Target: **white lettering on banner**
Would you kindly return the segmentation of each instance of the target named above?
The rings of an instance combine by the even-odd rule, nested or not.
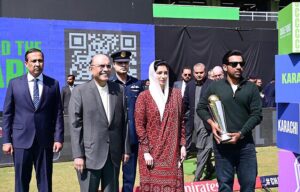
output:
[[[291,23],[288,24],[279,29],[279,37],[281,38],[285,37],[290,34],[292,30],[291,25]]]
[[[282,132],[287,133],[298,135],[298,122],[294,121],[282,120],[278,120],[278,131]]]
[[[292,15],[293,21],[292,19],[293,27],[292,25],[293,34],[293,38],[292,36],[293,42],[293,52],[299,53],[300,51],[300,26],[299,22],[300,18],[300,4],[298,3],[293,3],[292,10]]]
[[[185,183],[184,190],[186,192],[217,192],[218,190],[218,183],[216,181],[210,182],[212,181],[206,182],[204,181],[200,183],[200,182]]]

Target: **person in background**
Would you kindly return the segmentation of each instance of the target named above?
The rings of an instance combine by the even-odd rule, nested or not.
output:
[[[213,73],[212,69],[208,71],[207,74],[207,78],[211,80],[214,80]]]
[[[264,87],[263,91],[265,96],[264,99],[264,107],[276,107],[275,96],[275,80],[274,78]]]
[[[144,81],[143,79],[143,86],[144,90],[148,90],[149,88],[150,83],[149,79],[145,79]]]
[[[75,170],[76,170],[81,192],[85,192],[89,191],[94,192],[98,191],[100,181],[102,191],[107,192],[115,192],[119,191],[119,184],[118,180],[121,161],[122,159],[124,164],[128,163],[130,151],[128,131],[126,119],[127,112],[124,100],[123,87],[116,83],[109,81],[109,77],[111,73],[111,66],[109,57],[102,54],[98,54],[93,56],[90,62],[89,69],[92,75],[93,79],[83,84],[76,86],[73,90],[69,105],[69,120],[70,126],[71,144]]]
[[[182,73],[181,76],[182,80],[174,82],[174,83],[173,87],[176,88],[180,89],[182,94],[182,98],[184,95],[184,93],[187,83],[191,80],[192,76],[192,71],[190,67],[185,67],[182,69]]]
[[[252,75],[253,76],[249,76],[248,78],[248,82],[249,81],[253,83],[256,84],[257,77],[256,77]]]
[[[258,87],[262,87],[262,85],[263,83],[261,78],[257,78],[256,80],[256,84]]]
[[[218,191],[222,192],[233,191],[234,174],[237,173],[237,177],[242,191],[255,191],[255,187],[257,172],[257,163],[255,146],[252,131],[262,120],[262,106],[261,101],[257,87],[242,76],[245,64],[243,56],[241,52],[237,50],[231,50],[226,53],[223,58],[223,69],[227,74],[226,78],[218,81],[214,81],[209,87],[197,106],[197,113],[203,120],[210,124],[214,138],[214,149],[216,172],[219,189]],[[212,95],[216,95],[222,103],[225,115],[225,121],[227,125],[227,129],[228,135],[231,139],[228,141],[222,141],[220,136],[222,132],[217,122],[214,121],[210,113],[208,106],[208,98]]]
[[[184,114],[182,106],[182,97],[179,89],[169,89],[169,67],[166,61],[156,60],[150,64],[149,71],[149,78],[150,82],[149,89],[143,92],[139,95],[136,103],[135,114],[136,129],[139,142],[139,155],[140,191],[167,191],[184,192],[183,171],[182,163],[186,156],[185,141],[185,130],[183,118]]]
[[[188,83],[183,99],[184,109],[190,112],[186,112],[187,116],[186,129],[186,140],[187,144],[186,145],[188,154],[191,154],[192,138],[193,133],[196,133],[197,163],[197,168],[196,168],[194,181],[199,181],[201,178],[204,171],[205,165],[207,173],[203,179],[209,179],[213,175],[214,171],[214,167],[211,160],[212,150],[212,136],[209,125],[201,120],[199,116],[195,112],[196,107],[199,101],[199,100],[204,94],[212,81],[209,79],[207,79],[205,67],[204,63],[198,63],[194,65],[193,70],[194,79]]]
[[[222,68],[222,67],[219,66],[215,66],[212,70],[212,74],[213,80],[219,80],[224,78],[224,72]]]
[[[63,111],[65,115],[68,115],[68,107],[71,95],[71,93],[74,87],[75,87],[74,83],[75,79],[75,76],[70,74],[70,75],[67,76],[67,85],[62,88],[61,92],[61,96],[63,107]]]
[[[52,192],[52,173],[53,167],[52,162],[53,156],[53,152],[58,152],[62,149],[64,140],[64,128],[62,107],[59,84],[56,80],[43,74],[44,66],[44,55],[42,51],[33,47],[25,53],[25,63],[28,73],[24,75],[11,80],[8,87],[6,94],[3,111],[3,144],[2,149],[5,154],[13,155],[15,171],[15,192],[29,191],[29,186],[32,174],[32,168],[35,168],[38,191]]]
[[[265,100],[264,96],[265,97],[263,90],[263,85],[262,87],[263,82],[262,84],[262,79],[258,78],[257,77],[256,81],[255,85],[256,84],[260,94],[260,95],[261,98],[264,106]]]
[[[126,99],[128,117],[128,121],[130,140],[130,145],[131,151],[130,158],[128,162],[122,166],[123,176],[123,185],[122,192],[132,192],[134,187],[136,172],[138,152],[138,142],[135,125],[134,118],[134,112],[136,100],[138,96],[144,89],[143,82],[132,76],[128,75],[129,69],[129,64],[132,53],[128,51],[121,51],[123,50],[112,53],[111,57],[113,61],[113,66],[116,73],[111,79],[114,82],[124,87],[124,92]]]

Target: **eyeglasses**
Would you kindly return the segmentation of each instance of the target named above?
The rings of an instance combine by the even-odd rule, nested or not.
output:
[[[234,68],[238,66],[238,64],[242,67],[243,67],[245,66],[245,62],[228,62],[228,66],[229,65]]]
[[[183,74],[183,76],[191,76],[191,74]]]
[[[101,64],[93,65],[95,64],[89,66],[92,66],[97,67],[101,69],[105,68],[106,66],[107,69],[111,69],[112,66],[110,65]]]

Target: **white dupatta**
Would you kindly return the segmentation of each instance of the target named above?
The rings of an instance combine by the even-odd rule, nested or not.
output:
[[[169,90],[169,74],[166,81],[166,84],[164,88],[164,92],[163,92],[158,80],[156,76],[157,75],[154,69],[154,65],[155,61],[154,61],[150,64],[149,71],[149,79],[150,83],[149,88],[150,93],[156,104],[159,110],[160,116],[160,120],[162,121],[166,103],[168,98]]]

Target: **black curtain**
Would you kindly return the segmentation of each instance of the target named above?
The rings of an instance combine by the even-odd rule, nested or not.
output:
[[[244,77],[255,76],[262,78],[264,83],[265,84],[274,77],[275,66],[275,56],[277,53],[277,29],[250,28],[246,29],[235,27],[231,28],[221,27],[182,26],[157,25],[155,29],[156,58],[162,58],[168,61],[171,66],[171,82],[180,79],[180,75],[182,68],[186,65],[191,67],[196,63],[201,62],[205,64],[208,71],[217,65],[222,65],[222,59],[224,54],[231,49],[239,49],[244,53],[246,64],[244,72]]]

